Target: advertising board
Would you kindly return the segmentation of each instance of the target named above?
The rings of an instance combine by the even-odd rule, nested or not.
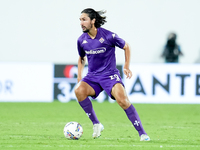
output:
[[[123,80],[129,99],[132,103],[175,103],[192,104],[196,104],[200,103],[200,65],[188,64],[131,64],[130,68],[132,71],[133,75],[131,79],[127,79],[123,73],[123,66],[119,65],[117,67],[119,70]],[[54,80],[54,99],[57,99],[62,102],[68,102],[77,98],[74,93],[74,89],[77,83],[77,76],[78,70],[77,65],[55,65]],[[108,97],[107,93],[103,92],[95,99],[99,102],[104,102],[106,99],[110,102],[116,102]],[[88,67],[86,66],[83,71],[83,77],[87,74]]]
[[[132,64],[130,68],[133,72],[133,77],[130,79],[124,79],[124,82],[130,101],[136,103],[200,103],[200,65],[188,64],[145,64]]]
[[[5,63],[0,63],[0,102],[52,102],[53,100],[53,75],[54,65],[51,63],[13,63],[3,62]]]

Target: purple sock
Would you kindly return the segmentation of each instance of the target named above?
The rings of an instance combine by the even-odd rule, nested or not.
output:
[[[95,124],[100,123],[99,120],[98,120],[94,110],[91,102],[89,98],[87,97],[86,99],[78,103],[80,104],[80,105],[83,109],[94,125]]]
[[[124,111],[126,112],[127,116],[132,123],[136,130],[138,131],[140,137],[142,134],[146,134],[146,133],[142,125],[141,121],[137,112],[134,106],[131,104],[131,106],[125,110]]]

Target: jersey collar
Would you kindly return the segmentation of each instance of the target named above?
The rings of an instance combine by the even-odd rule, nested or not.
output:
[[[97,34],[95,38],[93,39],[97,39],[99,36],[99,28],[97,28]],[[92,38],[88,35],[88,34],[87,32],[86,35],[89,40],[90,39]]]

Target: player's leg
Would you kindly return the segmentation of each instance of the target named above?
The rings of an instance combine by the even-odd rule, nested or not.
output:
[[[83,81],[82,81],[78,83],[75,89],[75,94],[80,105],[83,109],[94,125],[95,124],[99,123],[99,120],[98,120],[94,110],[91,102],[89,98],[88,97],[88,96],[92,96],[95,95],[95,91],[90,85]]]
[[[142,140],[144,139],[142,139],[144,135],[146,135],[144,141],[145,140],[147,141],[151,139],[148,137],[143,127],[139,116],[135,108],[130,102],[128,98],[125,90],[122,84],[120,83],[116,83],[113,87],[111,92],[112,96],[116,99],[117,103],[122,107],[127,115],[127,116],[132,123],[135,128],[138,132],[140,137],[141,137],[141,141]],[[147,136],[147,138],[146,137]]]
[[[90,96],[94,96],[95,94],[95,90],[87,83],[83,81],[79,82],[75,89],[75,93],[77,98],[80,105],[83,109],[91,121],[92,121],[93,125],[93,130],[94,130],[93,134],[93,138],[96,138],[100,136],[101,134],[101,130],[102,132],[104,128],[103,126],[99,121],[96,115],[91,102],[89,98],[87,97]],[[96,90],[98,91],[98,89],[96,86]]]
[[[95,90],[87,83],[83,81],[81,81],[76,85],[75,90],[75,92],[78,102],[80,102],[87,98],[88,96],[92,96],[95,95]]]

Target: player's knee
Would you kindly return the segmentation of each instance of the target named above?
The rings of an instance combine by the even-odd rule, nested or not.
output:
[[[119,101],[118,104],[119,104],[121,108],[126,109],[126,103],[125,105],[124,101]]]
[[[118,99],[117,102],[119,104],[121,108],[126,109],[130,106],[130,103],[127,97],[123,97],[125,98]]]
[[[80,86],[79,86],[77,87],[76,87],[74,91],[76,96],[79,97],[77,96],[83,95],[85,95],[83,94],[87,92],[86,91],[84,87]]]

